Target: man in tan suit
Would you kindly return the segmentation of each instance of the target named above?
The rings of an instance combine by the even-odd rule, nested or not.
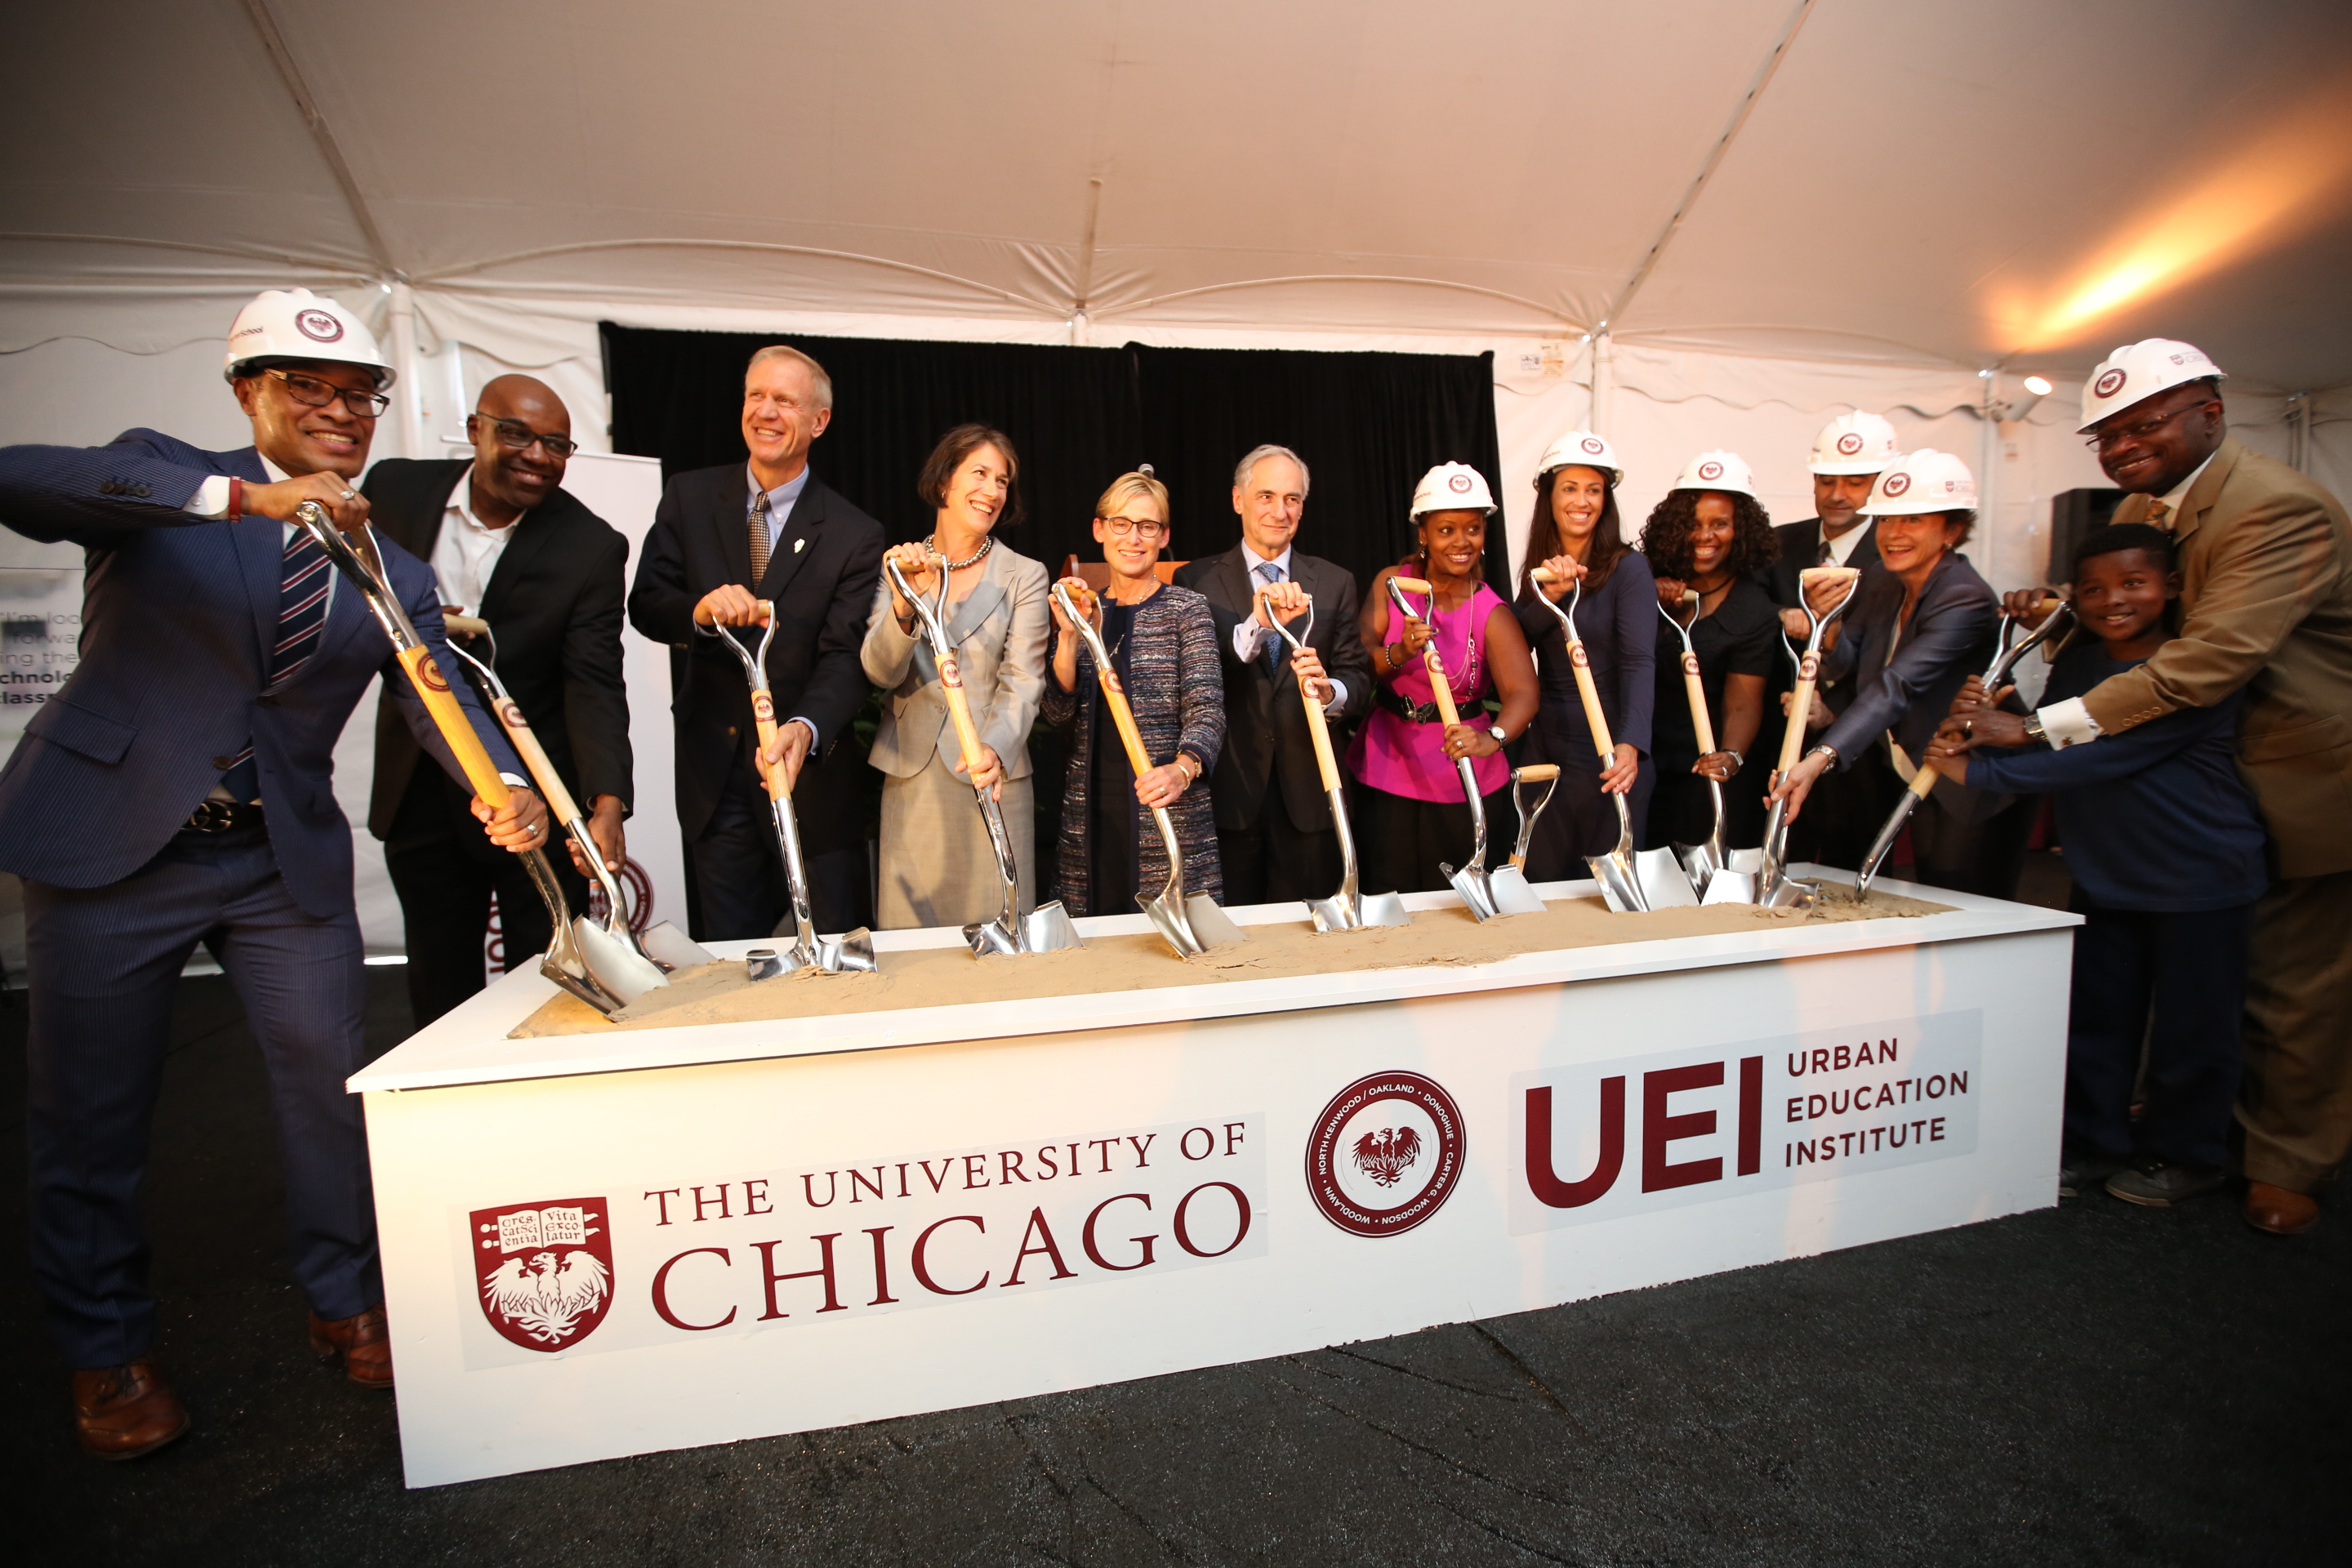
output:
[[[2174,533],[2183,581],[2181,634],[2144,664],[2034,715],[2026,730],[2063,747],[2116,733],[2181,708],[2206,706],[2243,687],[2239,765],[2262,805],[2272,838],[2275,879],[2257,911],[2247,999],[2245,1068],[2237,1115],[2244,1133],[2245,1217],[2257,1227],[2284,1235],[2309,1229],[2318,1219],[2314,1194],[2352,1148],[2352,524],[2342,503],[2309,479],[2226,435],[2217,365],[2188,343],[2151,339],[2118,351],[2095,371],[2084,394],[2084,431],[2093,436],[2104,471],[2128,494],[2112,521],[2153,523]]]

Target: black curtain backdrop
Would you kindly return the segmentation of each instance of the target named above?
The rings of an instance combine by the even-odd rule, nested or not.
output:
[[[1341,563],[1364,582],[1409,551],[1411,488],[1431,465],[1466,461],[1499,483],[1490,356],[1009,345],[633,329],[607,322],[601,327],[616,451],[662,459],[665,476],[747,458],[740,430],[741,374],[751,353],[766,343],[787,342],[818,359],[835,382],[835,418],[812,452],[812,465],[826,482],[880,520],[895,542],[923,537],[932,519],[914,495],[914,478],[940,434],[970,419],[1002,427],[1019,447],[1025,521],[1005,542],[1058,572],[1066,554],[1099,559],[1089,528],[1094,500],[1112,478],[1149,461],[1173,497],[1172,558],[1188,559],[1229,548],[1239,537],[1230,497],[1234,464],[1261,441],[1292,446],[1309,464],[1312,488],[1297,547]],[[1508,596],[1503,529],[1489,534],[1488,578]]]

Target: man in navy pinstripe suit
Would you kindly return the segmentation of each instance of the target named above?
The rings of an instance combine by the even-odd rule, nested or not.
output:
[[[316,500],[345,529],[364,523],[368,503],[354,492],[391,375],[365,327],[334,302],[300,291],[264,293],[241,313],[230,337],[226,374],[257,437],[254,447],[217,454],[140,428],[100,448],[0,448],[0,522],[33,539],[81,542],[88,561],[80,665],[33,720],[0,777],[0,867],[24,877],[28,941],[32,1255],[50,1324],[70,1366],[80,1444],[99,1458],[131,1458],[173,1440],[189,1422],[151,1356],[155,1311],[137,1201],[177,975],[198,940],[212,947],[237,987],[269,1070],[283,1159],[292,1268],[310,1302],[310,1342],[362,1385],[389,1387],[392,1373],[362,1121],[342,1081],[363,1063],[362,947],[353,901],[352,832],[332,795],[331,750],[353,706],[381,671],[420,742],[455,777],[458,771],[364,604],[290,520],[299,502]],[[452,668],[431,571],[387,541],[380,546],[389,581],[442,668]],[[474,802],[492,840],[520,851],[545,838],[544,806],[523,791],[501,813]],[[500,770],[522,783],[520,765],[460,681],[455,687]]]

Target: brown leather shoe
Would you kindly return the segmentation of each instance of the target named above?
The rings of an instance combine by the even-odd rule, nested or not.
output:
[[[348,1380],[363,1387],[387,1389],[394,1385],[387,1318],[381,1301],[356,1315],[335,1321],[323,1320],[314,1311],[310,1314],[309,1328],[310,1347],[323,1360],[341,1355]]]
[[[2299,1235],[2312,1230],[2319,1221],[2318,1205],[2314,1197],[2267,1183],[2251,1181],[2243,1201],[2242,1214],[2247,1223],[2260,1230],[2282,1236]]]
[[[153,1452],[184,1435],[192,1424],[186,1409],[170,1389],[152,1357],[143,1357],[125,1365],[72,1373],[72,1391],[79,1439],[83,1451],[94,1458],[109,1460],[129,1460]]]

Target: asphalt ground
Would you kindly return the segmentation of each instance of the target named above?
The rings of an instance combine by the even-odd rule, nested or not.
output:
[[[359,1391],[310,1358],[279,1234],[278,1181],[263,1074],[226,980],[184,982],[148,1187],[166,1367],[196,1417],[192,1435],[145,1461],[101,1466],[72,1446],[64,1369],[41,1326],[25,1257],[22,1189],[0,1205],[0,1381],[11,1562],[300,1564],[1134,1563],[1755,1563],[2322,1564],[2352,1563],[2352,1213],[2332,1194],[2316,1233],[2290,1240],[2253,1233],[2222,1198],[2159,1212],[2095,1196],[2020,1217],[1596,1300],[1302,1355],[872,1425],[409,1492],[401,1484],[393,1399]],[[387,1047],[408,1027],[398,970],[374,970],[371,1033]],[[0,1047],[22,1056],[22,994],[0,1003]],[[0,1113],[21,1138],[24,1074],[10,1060]]]

